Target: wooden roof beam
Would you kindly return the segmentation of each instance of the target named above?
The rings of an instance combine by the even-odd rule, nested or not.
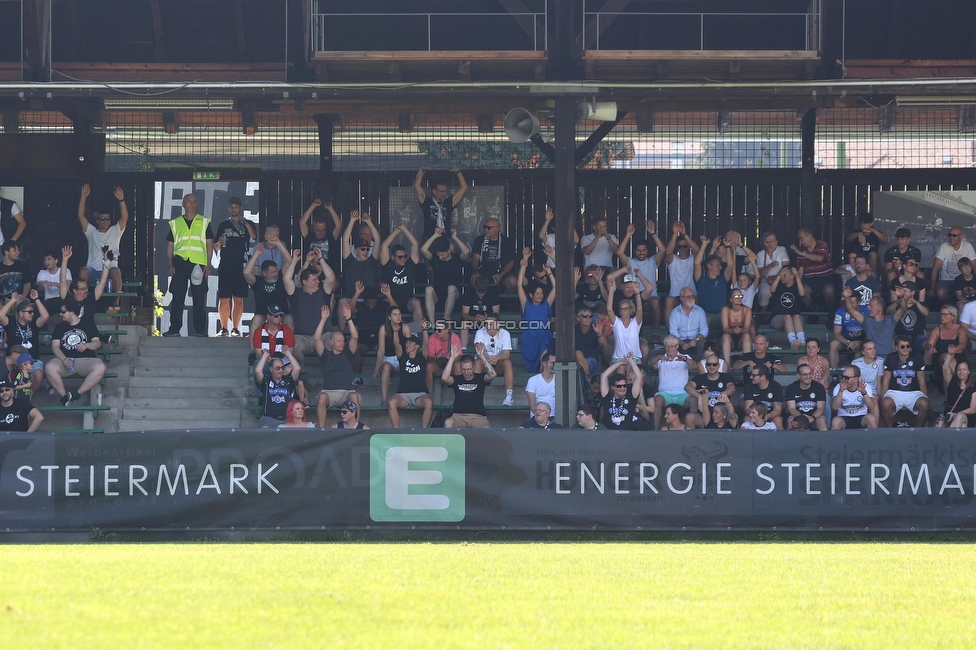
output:
[[[156,63],[160,63],[165,62],[165,53],[161,14],[159,0],[151,0],[150,4],[152,17],[154,38],[153,44],[154,58]]]

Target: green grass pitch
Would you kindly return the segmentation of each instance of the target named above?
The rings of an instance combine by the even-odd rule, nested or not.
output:
[[[0,648],[591,648],[885,648],[972,647],[976,638],[976,560],[972,545],[955,543],[683,543],[442,542],[436,543],[258,543],[0,545]]]

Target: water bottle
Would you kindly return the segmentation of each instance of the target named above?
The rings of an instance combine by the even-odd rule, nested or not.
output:
[[[108,279],[106,287],[107,292],[111,293],[112,291],[112,280],[110,279]]]

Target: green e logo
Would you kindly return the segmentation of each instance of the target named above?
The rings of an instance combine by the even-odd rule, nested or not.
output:
[[[384,522],[418,521],[427,522],[443,522],[462,521],[465,515],[465,438],[458,434],[376,434],[370,437],[370,515],[373,521]]]

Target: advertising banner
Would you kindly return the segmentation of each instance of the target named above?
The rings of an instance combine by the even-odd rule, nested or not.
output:
[[[0,531],[179,530],[622,530],[958,530],[976,528],[976,439],[971,431],[933,428],[833,432],[610,432],[503,430],[422,432],[384,431],[213,431],[52,435],[8,434],[0,437]]]

